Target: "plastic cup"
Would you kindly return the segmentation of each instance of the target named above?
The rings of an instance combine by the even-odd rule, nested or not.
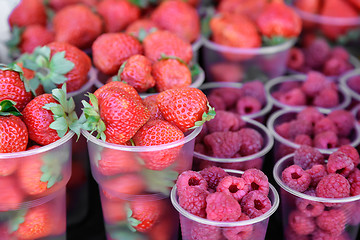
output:
[[[26,239],[66,239],[66,231],[65,190],[71,174],[71,158],[72,138],[74,133],[70,131],[64,137],[57,141],[48,145],[38,148],[26,151],[11,153],[0,153],[0,239],[20,239],[20,232],[22,228],[20,223],[19,218],[29,211],[38,211],[37,208],[46,209],[41,211],[43,215],[37,215],[39,220],[39,224],[41,224],[41,216],[45,215],[44,231],[39,230],[39,235],[31,235]],[[34,229],[39,227],[39,225],[33,225]],[[20,231],[17,230],[20,225]]]
[[[276,182],[280,187],[281,204],[284,234],[286,240],[299,239],[357,239],[357,234],[359,227],[360,219],[359,217],[360,195],[344,198],[324,198],[312,196],[296,191],[287,186],[282,180],[282,171],[287,167],[293,164],[293,158],[294,154],[290,154],[279,160],[275,165],[273,171],[273,175]],[[317,224],[326,220],[327,221],[331,220],[334,222],[330,226],[330,231],[332,231],[332,238],[330,238],[329,229],[325,230],[324,225],[321,229]],[[322,215],[326,211],[341,217],[337,219],[329,219],[326,214]],[[307,227],[300,230],[299,227],[301,220]],[[319,238],[322,234],[323,238]]]
[[[355,107],[353,107],[351,111],[357,122],[357,124],[360,124],[360,104],[356,105]]]
[[[291,109],[300,110],[307,106],[294,106],[285,104],[274,98],[272,94],[276,91],[278,90],[282,83],[287,82],[296,82],[301,83],[306,81],[307,77],[307,75],[301,74],[297,75],[294,75],[278,77],[271,80],[265,84],[265,88],[267,92],[269,99],[273,104],[273,112],[274,110],[283,109]],[[331,108],[315,107],[324,113],[329,113],[335,110],[341,109],[345,109],[349,106],[351,102],[351,98],[347,91],[345,90],[343,86],[339,85],[338,86],[339,105]]]
[[[273,158],[275,162],[287,155],[293,152],[301,146],[285,138],[278,134],[275,130],[275,126],[276,126],[282,123],[290,121],[295,119],[297,114],[300,110],[287,109],[283,109],[275,112],[269,118],[267,122],[267,127],[270,132],[273,136],[275,141],[273,151],[274,156]],[[356,147],[360,144],[360,126],[356,123],[354,127],[350,136],[350,141],[351,141],[349,145]],[[338,148],[325,149],[315,148],[324,154],[330,154],[338,149]],[[321,113],[326,114],[324,111],[320,111]]]
[[[263,148],[258,152],[254,154],[247,156],[235,158],[221,158],[209,156],[202,154],[198,152],[194,152],[194,160],[193,169],[199,171],[207,167],[212,166],[217,166],[223,168],[239,170],[246,170],[252,168],[262,169],[262,168],[266,154],[268,154],[272,148],[274,143],[274,139],[269,130],[262,124],[256,121],[251,119],[243,118],[246,123],[246,127],[256,130],[260,133],[263,138],[264,143],[263,144]]]
[[[360,69],[358,68],[347,73],[340,78],[340,85],[348,92],[352,99],[352,106],[357,104],[360,103],[360,93],[351,88],[349,81],[354,77],[359,77],[360,73]]]
[[[237,65],[241,73],[242,71],[244,81],[256,79],[265,81],[272,78],[283,75],[286,70],[286,64],[290,48],[294,45],[297,39],[292,39],[278,45],[258,48],[237,48],[220,45],[204,37],[203,38],[203,58],[207,80],[208,81],[216,81],[212,73],[211,69],[218,64],[224,64]]]
[[[215,240],[221,239],[225,239],[221,233],[223,230],[227,230],[242,231],[241,235],[242,233],[248,237],[243,239],[256,240],[260,240],[265,239],[268,224],[270,216],[276,211],[279,205],[279,196],[277,192],[273,186],[269,183],[270,190],[268,196],[271,202],[272,206],[267,212],[260,216],[249,220],[234,222],[224,222],[214,221],[202,218],[194,215],[190,213],[185,210],[179,205],[176,184],[173,188],[171,192],[171,201],[174,207],[179,213],[180,217],[181,231],[183,240],[190,240],[195,239],[191,237],[192,231],[200,230],[198,231],[206,231],[211,238]],[[226,170],[230,175],[237,176],[241,176],[243,172],[234,170]]]
[[[201,46],[202,48],[203,42],[202,36],[200,36],[196,41],[192,43],[193,56],[192,61],[193,62],[195,63],[199,61],[199,53]]]

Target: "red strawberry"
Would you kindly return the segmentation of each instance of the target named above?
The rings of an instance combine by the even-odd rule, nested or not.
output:
[[[19,4],[11,13],[9,17],[9,22],[10,26],[15,26],[21,27],[30,25],[35,24],[39,24],[45,26],[46,24],[47,19],[45,7],[42,2],[41,0],[21,0]]]
[[[360,9],[360,0],[347,0],[352,4],[358,9]]]
[[[115,75],[119,69],[123,62],[133,55],[138,54],[142,54],[143,50],[141,43],[134,37],[130,35],[123,33],[109,33],[103,34],[97,38],[92,47],[93,55],[93,61],[95,66],[102,72],[109,75]]]
[[[116,88],[123,90],[128,93],[137,101],[141,103],[142,103],[142,100],[135,88],[128,84],[120,81],[111,81],[109,82],[98,89],[94,92],[95,97],[97,98],[99,103],[101,102],[103,98],[106,98],[107,93],[110,93],[107,90],[111,88],[111,89]]]
[[[54,38],[54,33],[50,32],[48,29],[43,26],[39,25],[31,25],[27,27],[26,28],[21,36],[21,40],[20,47],[22,53],[32,53],[34,49],[38,46],[43,46],[53,41],[54,41],[55,37]]]
[[[196,9],[187,3],[183,1],[165,1],[160,4],[151,14],[151,20],[162,29],[167,30],[174,33],[183,39],[188,42],[194,42],[199,37],[200,33],[200,19]]]
[[[218,11],[221,13],[230,13],[240,15],[245,15],[249,17],[253,20],[257,20],[256,19],[260,14],[263,10],[266,5],[267,5],[267,1],[265,0],[221,0],[218,6]]]
[[[116,196],[122,196],[123,194],[128,195],[136,195],[142,193],[146,188],[146,183],[144,179],[141,175],[133,173],[128,173],[130,174],[123,174],[107,180],[103,182],[102,187],[103,192],[106,198],[111,199],[115,199],[119,198]]]
[[[127,215],[126,214],[126,201],[123,200],[119,198],[115,199],[109,199],[105,197],[104,196],[101,200],[102,208],[104,219],[107,224],[115,224],[126,220]]]
[[[131,23],[136,20],[140,17],[140,9],[126,0],[104,0],[98,3],[96,10],[103,19],[105,24],[105,32],[119,32],[123,30]]]
[[[188,64],[192,59],[193,54],[191,45],[180,38],[173,33],[168,31],[158,30],[146,36],[143,42],[145,56],[149,58],[153,63],[160,59],[163,54],[170,56],[175,56],[181,59]]]
[[[164,120],[164,119],[160,110],[157,104],[157,96],[155,95],[150,95],[143,99],[143,104],[146,106],[150,113],[150,117],[149,121],[158,119],[160,120]]]
[[[208,107],[208,102],[205,94],[201,90],[194,88],[186,87],[184,88],[172,89],[159,93],[157,97],[158,106],[163,116],[166,120],[180,128],[184,133],[188,130],[193,127],[201,125],[206,121],[211,119],[216,115],[213,109]]]
[[[192,81],[191,72],[188,66],[183,62],[181,60],[168,58],[165,58],[159,61],[155,62],[152,67],[152,74],[155,80],[156,84],[156,88],[158,92],[161,92],[170,89],[190,86]]]
[[[321,1],[317,0],[296,0],[294,3],[295,7],[301,10],[302,11],[313,14],[318,14],[319,11],[321,7]],[[305,28],[309,28],[317,26],[312,22],[310,21],[307,21],[303,19],[303,27]]]
[[[19,188],[17,183],[13,177],[0,177],[0,211],[9,211],[18,209],[21,203],[23,202],[24,196],[22,192]]]
[[[150,88],[155,87],[155,81],[152,75],[151,76],[152,70],[152,65],[150,60],[146,56],[136,54],[130,57],[123,65],[119,72],[121,81],[124,81],[128,84],[132,86],[139,92],[146,92]]]
[[[152,30],[156,30],[158,27],[152,20],[147,18],[142,18],[144,19],[139,19],[135,21],[128,25],[125,32],[128,34],[138,38],[138,39],[142,39],[141,32],[145,32],[145,34],[149,34]]]
[[[71,5],[77,4],[81,2],[81,0],[49,0],[48,3],[49,7],[56,11],[58,11],[63,8],[68,6]]]
[[[102,21],[100,17],[92,12],[90,8],[81,4],[76,5],[71,5],[62,9],[58,12],[56,14],[53,19],[54,30],[55,32],[56,41],[69,43],[77,47],[82,49],[91,47],[92,44],[95,40],[103,31]]]
[[[280,37],[289,38],[293,37],[297,37],[300,33],[302,28],[302,23],[300,18],[294,10],[283,3],[282,0],[277,0],[269,4],[260,15],[256,21],[260,32],[265,36],[269,38]]]

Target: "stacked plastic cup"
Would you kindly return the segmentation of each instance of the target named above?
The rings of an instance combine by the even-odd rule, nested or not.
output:
[[[358,68],[351,71],[344,75],[340,78],[340,83],[344,89],[348,92],[352,99],[351,107],[352,106],[353,106],[359,103],[360,103],[360,94],[359,90],[360,90],[358,82],[360,82],[360,81],[357,81],[356,78],[360,79],[360,69]]]
[[[66,202],[65,195],[66,187],[71,175],[71,153],[73,132],[69,132],[62,138],[55,142],[45,146],[21,152],[11,153],[0,153],[0,239],[42,239],[53,240],[66,239]]]

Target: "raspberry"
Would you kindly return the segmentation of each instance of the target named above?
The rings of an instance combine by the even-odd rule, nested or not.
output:
[[[290,123],[289,122],[285,122],[275,126],[275,131],[281,136],[285,138],[289,138],[289,134],[288,133],[290,128],[288,127],[290,127]]]
[[[326,117],[324,117],[324,118],[315,123],[314,129],[314,133],[315,135],[320,133],[323,132],[327,131],[331,131],[335,133],[337,133],[337,128],[335,124],[330,118]]]
[[[207,182],[209,188],[212,189],[216,190],[217,187],[222,178],[223,178],[229,175],[221,168],[213,166],[213,167],[204,168],[199,172]]]
[[[300,235],[295,232],[295,231],[290,228],[286,228],[284,235],[285,235],[285,239],[288,240],[309,240],[309,237],[306,235]]]
[[[331,56],[337,58],[341,59],[345,61],[348,61],[350,57],[349,53],[347,51],[344,47],[340,46],[335,46],[332,50],[331,52]]]
[[[312,140],[310,136],[309,135],[301,134],[295,137],[294,141],[296,144],[303,145],[312,146]]]
[[[226,105],[222,98],[216,95],[209,95],[207,98],[210,105],[211,106],[215,108],[216,110],[217,111],[222,110],[226,110]]]
[[[326,170],[326,169],[325,165],[319,164],[315,164],[317,165],[313,165],[310,169],[305,170],[310,176],[311,177],[311,181],[310,186],[312,187],[316,187],[319,182],[322,178],[328,174]]]
[[[322,230],[318,228],[317,230],[313,232],[312,237],[313,240],[350,240],[351,238],[350,239],[347,235],[346,237],[346,232],[339,236],[334,236],[328,232]]]
[[[315,135],[313,142],[313,146],[317,148],[323,149],[327,149],[336,148],[338,145],[338,139],[337,134],[331,131],[327,131]]]
[[[260,216],[268,211],[271,207],[271,203],[268,197],[258,190],[253,190],[255,191],[251,191],[243,197],[241,201],[241,205],[243,212],[244,213],[250,217],[251,219]]]
[[[338,76],[351,69],[352,68],[350,64],[347,61],[340,58],[334,57],[332,57],[329,59],[324,63],[322,71],[325,75],[330,76]]]
[[[312,125],[315,125],[315,123],[321,120],[324,116],[323,114],[319,112],[319,110],[314,107],[307,107],[305,108],[297,114],[297,119],[299,120],[303,120],[312,123]]]
[[[193,222],[192,224],[191,233],[191,237],[190,239],[202,240],[206,240],[221,239],[221,228],[216,226],[209,225],[197,223],[198,222]],[[182,235],[185,236],[189,234],[189,233],[186,232],[186,233]]]
[[[215,157],[226,158],[230,158],[234,156],[240,149],[240,137],[241,135],[237,132],[214,132],[204,137],[204,142],[206,146],[207,146],[210,151],[210,155]]]
[[[303,51],[299,48],[294,47],[290,49],[289,54],[287,61],[287,66],[291,69],[297,70],[301,69],[301,68],[305,63],[305,57]]]
[[[180,206],[190,213],[200,217],[205,218],[206,216],[206,197],[208,196],[209,192],[201,188],[193,187],[185,187],[181,192],[181,194],[179,194],[179,202]]]
[[[331,49],[327,42],[323,39],[315,39],[305,50],[305,59],[306,65],[307,65],[314,69],[321,67],[329,57],[331,50]]]
[[[236,106],[236,110],[238,114],[243,115],[253,114],[260,111],[262,107],[260,102],[256,98],[249,96],[244,96],[237,101]]]
[[[351,112],[344,110],[335,110],[328,114],[328,118],[329,118],[334,122],[337,127],[339,136],[343,136],[345,137],[349,135],[354,127],[355,121],[355,119]]]
[[[261,104],[261,105],[265,105],[267,101],[266,91],[265,90],[264,85],[261,81],[257,80],[253,80],[255,81],[251,81],[244,83],[240,91],[241,91],[242,96],[251,96],[257,99]]]
[[[316,223],[323,231],[328,232],[332,235],[337,236],[338,236],[345,230],[346,218],[346,217],[343,211],[339,209],[330,209],[332,210],[325,211],[319,216],[316,219]]]
[[[238,132],[240,144],[240,149],[239,154],[240,152],[241,156],[246,156],[257,153],[258,152],[262,149],[263,143],[263,139],[261,135],[257,130],[250,128],[243,128],[238,131]]]
[[[221,132],[236,131],[238,130],[246,124],[241,118],[238,114],[221,110],[217,111],[216,110],[216,114],[215,118],[210,121],[206,122],[207,127],[209,133],[217,132]]]
[[[285,93],[281,96],[280,95],[279,101],[284,104],[292,106],[301,106],[306,105],[306,96],[304,92],[299,88],[295,88]]]
[[[318,197],[331,198],[340,198],[349,197],[350,195],[350,185],[347,179],[341,175],[339,174],[334,173],[326,176],[321,179],[316,188],[316,196]]]
[[[320,202],[313,201],[301,198],[296,198],[295,204],[296,204],[298,210],[300,211],[308,217],[315,217],[319,216],[323,212],[325,208],[324,204],[323,204]],[[309,191],[305,191],[304,193],[311,196],[316,196],[316,194],[314,190],[307,190]]]
[[[360,163],[359,154],[357,150],[353,146],[347,145],[342,145],[338,150],[339,152],[343,152],[344,153],[351,158],[353,162],[355,167]]]
[[[261,192],[265,195],[267,196],[269,192],[269,184],[267,176],[260,170],[259,169],[251,168],[253,169],[249,169],[245,170],[242,176],[242,177],[248,185],[249,187],[249,191],[254,191],[256,190]]]
[[[224,87],[222,88],[216,88],[212,90],[210,96],[214,96],[213,95],[220,97],[223,101],[227,109],[232,108],[234,107],[236,103],[240,96],[242,96],[242,92],[240,88],[228,88]]]
[[[354,168],[354,165],[352,160],[349,156],[342,152],[337,151],[332,153],[331,153],[328,159],[327,166],[327,170],[329,174],[332,173],[337,173],[345,177],[347,177]]]
[[[194,149],[194,153],[195,152],[206,155],[207,152],[206,149],[205,145],[201,143],[195,143]]]
[[[225,239],[242,240],[249,240],[251,239],[254,228],[253,225],[247,225],[243,226],[239,226],[233,227],[223,228],[223,235],[227,238]],[[247,215],[243,214],[242,214],[238,220],[239,221],[243,221],[250,220],[250,219]]]
[[[360,194],[360,170],[356,168],[355,168],[353,172],[349,174],[348,178],[346,179],[349,181],[350,185],[350,194],[351,196],[355,196]]]
[[[339,105],[339,96],[337,91],[331,88],[326,88],[324,89],[323,89],[317,94],[313,100],[313,102],[314,106],[326,108],[331,108],[336,106]]]
[[[355,76],[351,78],[347,81],[347,83],[348,87],[354,91],[360,94],[360,76]]]
[[[241,208],[239,204],[233,197],[222,192],[216,192],[214,193],[210,193],[207,197],[206,199],[207,205],[206,207],[207,219],[217,221],[231,221],[229,222],[235,221],[240,217],[241,213]]]
[[[206,181],[201,174],[191,170],[189,170],[180,174],[177,179],[176,184],[178,190],[178,194],[181,195],[181,194],[185,189],[187,187],[197,187],[202,189],[205,190],[207,189],[207,183]]]
[[[282,174],[282,178],[283,182],[291,188],[297,191],[302,192],[306,191],[310,185],[311,181],[311,178],[309,174],[303,170],[300,166],[296,165],[291,165],[283,170]]]
[[[294,163],[295,165],[299,165],[303,170],[309,169],[313,166],[317,164],[323,164],[325,163],[324,158],[324,156],[316,149],[309,146],[303,145],[294,152]]]
[[[231,196],[238,201],[240,201],[249,191],[249,185],[247,185],[244,179],[238,177],[232,176],[225,176],[219,183],[216,189],[217,192],[223,192]]]
[[[338,139],[339,143],[338,145],[340,146],[344,145],[348,145],[351,144],[351,140],[345,137],[341,137]]]
[[[286,82],[282,82],[279,87],[278,91],[281,92],[287,92],[291,90],[296,88],[300,88],[301,87],[301,83],[297,81],[284,81]]]
[[[327,86],[327,81],[325,76],[319,72],[314,71],[310,71],[307,75],[307,77],[302,86],[302,89],[305,94],[310,97],[314,97],[323,89]]]
[[[290,213],[288,217],[288,223],[291,229],[296,233],[300,235],[306,235],[310,234],[315,231],[316,227],[315,221],[314,218],[306,216],[303,212],[295,210]]]
[[[296,119],[298,120],[293,120],[289,122],[289,130],[288,134],[290,139],[295,139],[296,136],[301,134],[302,135],[311,135],[313,130],[312,124],[310,122],[302,120],[300,120]]]

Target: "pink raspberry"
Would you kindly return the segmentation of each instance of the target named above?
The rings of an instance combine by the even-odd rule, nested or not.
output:
[[[212,94],[207,97],[209,104],[216,109],[216,111],[222,110],[226,110],[226,105],[224,101],[220,96],[214,95]]]
[[[313,232],[312,237],[313,240],[349,240],[352,238],[349,238],[345,232],[342,234],[338,236],[335,236],[331,234],[328,232],[324,231],[319,228],[317,230]]]
[[[339,152],[343,152],[344,153],[351,158],[353,162],[355,167],[360,163],[359,154],[357,150],[357,149],[352,146],[348,145],[342,145],[338,150]]]
[[[310,217],[316,217],[320,215],[324,211],[325,207],[323,203],[301,198],[296,198],[296,199],[295,203],[298,210],[305,214],[305,216]],[[316,196],[316,194],[314,190],[307,190],[309,191],[305,191],[304,193],[311,196]]]
[[[223,228],[223,235],[224,235],[226,239],[241,240],[249,240],[251,239],[254,228],[253,225],[246,225],[244,226],[240,226]],[[238,220],[239,221],[243,221],[250,220],[250,219],[247,215],[243,214],[242,214]]]
[[[281,96],[280,95],[279,101],[284,104],[292,106],[301,106],[306,105],[306,96],[304,92],[299,88],[295,88],[285,93]]]
[[[316,188],[316,196],[318,197],[331,198],[340,198],[349,197],[350,195],[350,185],[347,179],[341,175],[340,174],[332,173],[322,178],[318,184]]]
[[[283,170],[282,174],[282,178],[283,182],[291,188],[297,191],[302,192],[306,191],[310,185],[311,181],[311,178],[309,174],[299,166],[297,165],[291,165]]]
[[[310,186],[312,187],[316,187],[319,182],[322,178],[328,174],[326,170],[326,169],[325,165],[319,164],[315,164],[317,165],[313,165],[310,169],[305,170],[310,176],[311,177],[311,181]]]
[[[245,182],[249,187],[249,191],[254,191],[256,190],[261,192],[265,195],[267,196],[269,192],[269,183],[268,178],[261,170],[254,168],[250,169],[245,170],[242,176],[242,177],[245,181]]]
[[[324,157],[317,149],[306,145],[303,145],[299,147],[301,148],[296,149],[294,153],[294,163],[295,165],[299,165],[303,170],[309,169],[313,166],[317,164],[325,164]]]
[[[241,95],[244,96],[250,96],[255,98],[262,104],[260,105],[265,105],[267,102],[266,90],[265,92],[264,84],[261,81],[257,80],[253,80],[255,81],[251,81],[244,83],[241,89]]]
[[[347,61],[340,58],[334,57],[332,57],[329,59],[324,63],[322,71],[325,75],[330,76],[338,76],[351,69],[352,68],[350,64]]]
[[[240,149],[239,154],[240,152],[241,156],[246,156],[257,153],[258,152],[262,149],[263,143],[263,138],[260,133],[256,130],[251,128],[243,128],[238,131],[238,132],[240,139],[239,138],[240,144]]]
[[[300,134],[295,137],[294,141],[296,144],[303,145],[312,146],[312,140],[310,136],[305,134]]]
[[[233,197],[222,192],[216,192],[214,193],[210,193],[207,197],[206,199],[207,205],[206,207],[207,219],[217,221],[228,221],[232,222],[237,220],[240,217],[241,213],[241,208],[239,204]]]
[[[311,72],[307,73],[307,77],[306,79],[302,85],[302,89],[305,94],[310,97],[314,97],[323,89],[327,86],[327,80],[325,76],[321,73],[316,71],[309,71]]]
[[[345,230],[346,221],[346,217],[344,213],[341,209],[330,209],[332,210],[325,211],[319,216],[316,219],[316,223],[319,227],[321,229],[326,232],[329,232],[331,235],[338,236]]]
[[[288,137],[289,139],[289,134],[288,134],[290,127],[290,122],[285,122],[275,126],[275,131],[281,136],[287,139]]]
[[[253,114],[260,111],[262,107],[261,103],[256,98],[249,96],[244,96],[239,99],[236,104],[236,110],[238,114],[242,115],[246,115]]]
[[[340,46],[335,46],[332,50],[331,52],[331,56],[337,58],[341,59],[345,61],[348,61],[350,57],[349,53],[347,51],[344,47]]]
[[[350,173],[347,179],[349,181],[350,185],[350,194],[351,196],[355,196],[360,194],[360,170],[357,168],[355,168],[353,172]]]
[[[315,125],[315,123],[322,119],[324,116],[319,110],[314,107],[307,107],[305,108],[297,114],[297,119],[299,120],[303,120],[312,123],[312,125]]]
[[[210,96],[214,96],[213,95],[217,96],[222,99],[226,107],[226,109],[233,108],[235,105],[238,99],[242,96],[242,92],[240,88],[231,88],[223,87],[221,88],[216,88],[211,91]]]
[[[298,135],[311,135],[313,130],[312,124],[310,122],[302,120],[296,119],[298,120],[293,120],[289,122],[289,129],[288,136],[289,134],[289,139],[296,139],[294,138]]]
[[[327,166],[327,172],[330,173],[337,173],[345,177],[347,177],[354,168],[354,165],[352,159],[345,153],[338,151],[331,153],[328,159]]]
[[[314,69],[321,67],[323,65],[330,55],[331,51],[331,49],[328,43],[323,39],[315,39],[305,50],[305,59],[306,65],[307,65]]]
[[[240,149],[241,140],[239,132],[214,132],[210,134],[209,134],[204,138],[204,142],[206,146],[210,151],[210,155],[215,157],[226,158],[230,158],[234,156]]]
[[[260,191],[258,190],[253,190],[255,191],[251,191],[243,197],[241,201],[241,205],[243,212],[247,215],[252,219],[253,218],[258,217],[267,212],[271,207],[271,202],[267,196]]]
[[[285,231],[284,235],[286,240],[310,240],[309,236],[307,235],[300,235],[295,232],[295,231],[290,228],[286,228]]]
[[[220,111],[216,111],[216,115],[215,118],[210,121],[206,122],[208,133],[219,132],[237,131],[238,130],[246,124],[237,113],[234,113],[222,110],[218,110]]]
[[[181,194],[179,194],[179,202],[180,206],[190,213],[200,217],[205,218],[206,216],[206,197],[207,197],[209,193],[208,191],[201,188],[193,187],[185,187],[181,192]]]
[[[208,186],[206,181],[200,173],[190,170],[189,170],[180,174],[177,179],[176,184],[178,190],[178,194],[181,195],[182,192],[184,192],[186,187],[196,187],[206,190]]]
[[[194,153],[195,152],[206,155],[207,153],[207,151],[205,145],[201,143],[195,143],[194,149]]]
[[[358,75],[359,76],[355,76],[349,79],[347,82],[348,87],[354,91],[360,94],[360,76]]]
[[[195,222],[193,222],[191,228],[191,233],[190,231],[191,239],[204,240],[206,240],[221,239],[222,235],[221,232],[221,228],[216,226],[208,225]],[[184,233],[185,236],[189,234],[190,233]]]
[[[319,121],[315,123],[314,129],[314,133],[315,135],[318,134],[322,132],[329,131],[333,131],[331,132],[337,133],[337,128],[334,122],[329,118],[327,117],[325,117]]]
[[[344,110],[335,110],[328,114],[328,118],[329,118],[334,122],[337,127],[339,136],[343,136],[345,137],[349,135],[354,127],[355,123],[355,119],[351,112]]]
[[[207,182],[209,188],[212,189],[216,190],[217,187],[219,183],[224,177],[228,176],[228,173],[226,172],[221,168],[214,166],[206,168],[203,169],[199,172]]]
[[[341,137],[337,140],[339,141],[339,146],[346,145],[347,145],[351,144],[351,140],[346,137]]]
[[[306,216],[303,212],[295,210],[290,213],[288,217],[288,223],[290,228],[296,233],[300,235],[306,235],[310,234],[315,231],[316,227],[315,221],[314,218]]]
[[[297,88],[301,88],[301,83],[297,81],[284,81],[286,82],[282,82],[279,86],[278,91],[284,93],[282,92],[287,92],[293,89]]]
[[[289,54],[287,61],[287,66],[291,69],[297,70],[301,69],[301,68],[305,63],[305,57],[303,52],[300,48],[294,47],[290,49]]]
[[[217,192],[223,192],[231,196],[238,201],[240,201],[249,191],[249,185],[247,185],[244,179],[238,177],[232,176],[225,176],[219,183],[216,189]]]
[[[331,131],[327,131],[315,135],[313,142],[313,146],[317,148],[323,149],[327,149],[336,148],[338,145],[338,139],[337,134]]]
[[[324,88],[317,94],[313,100],[313,105],[318,107],[329,108],[335,107],[335,106],[339,105],[339,95],[337,91],[331,88]]]

